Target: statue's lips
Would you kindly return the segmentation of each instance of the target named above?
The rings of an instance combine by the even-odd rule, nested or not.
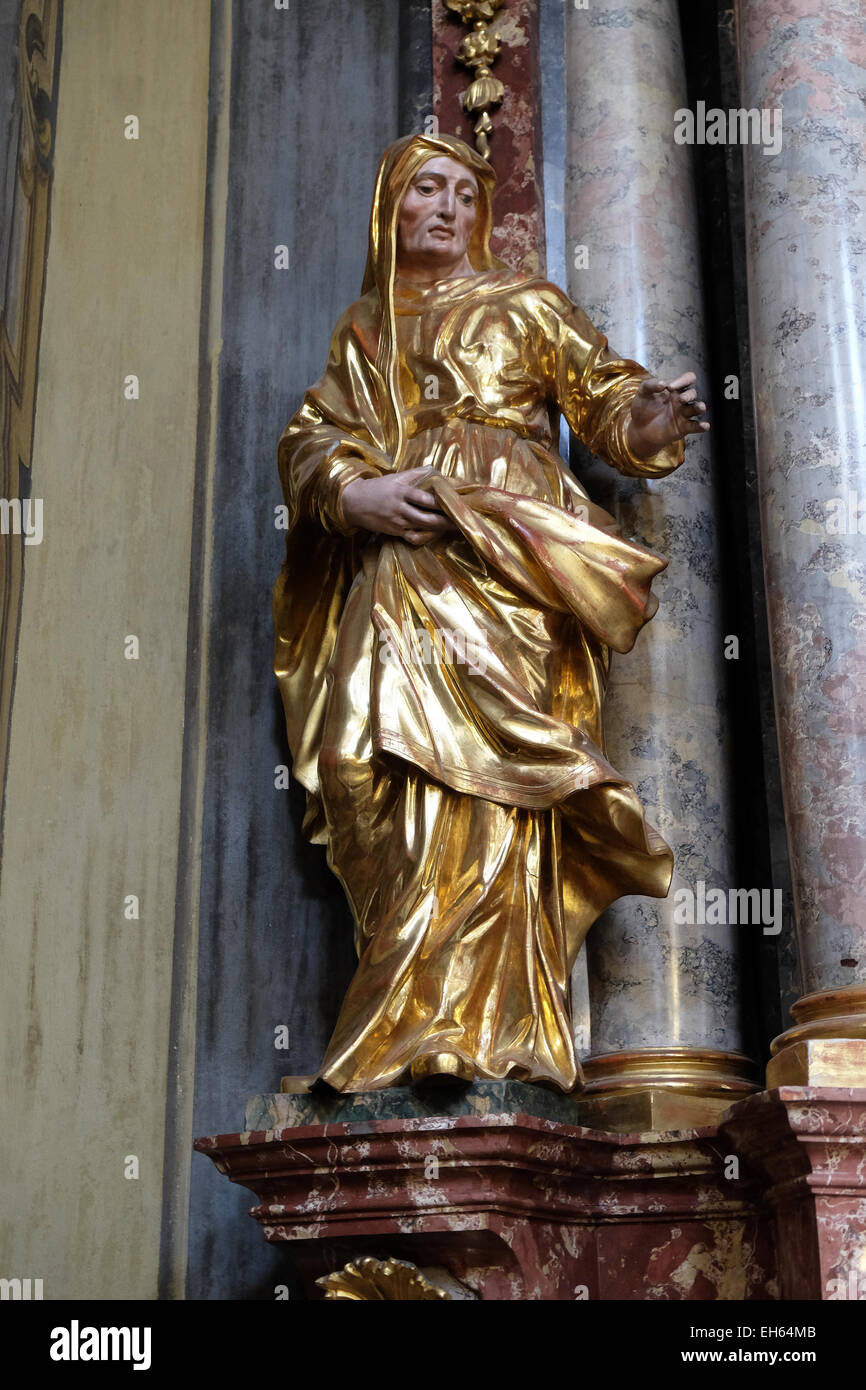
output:
[[[449,228],[440,226],[435,226],[429,229],[429,234],[433,235],[444,236],[449,238],[453,238],[454,234],[453,230]]]

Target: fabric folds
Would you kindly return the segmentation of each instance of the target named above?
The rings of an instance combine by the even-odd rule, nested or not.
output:
[[[622,534],[611,516],[591,502],[553,449],[549,407],[558,405],[574,430],[617,469],[653,479],[683,462],[682,442],[645,461],[633,456],[627,442],[628,406],[646,371],[615,355],[583,313],[548,282],[494,266],[423,289],[389,279],[390,361],[383,361],[382,278],[337,324],[326,370],[282,436],[278,465],[290,518],[286,560],[274,590],[275,657],[295,775],[307,790],[306,834],[323,845],[353,909],[359,962],[320,1072],[336,1088],[361,1090],[404,1082],[412,1061],[428,1052],[456,1052],[483,1078],[515,1076],[572,1090],[581,1080],[570,1029],[569,974],[588,928],[609,903],[627,894],[667,895],[673,865],[671,851],[645,817],[636,792],[605,756],[602,709],[611,651],[627,654],[658,605],[650,587],[666,560]],[[417,548],[395,537],[353,531],[342,512],[341,493],[353,479],[423,466],[432,470],[425,482],[454,526],[449,534]],[[396,433],[381,404],[396,391],[401,426]]]

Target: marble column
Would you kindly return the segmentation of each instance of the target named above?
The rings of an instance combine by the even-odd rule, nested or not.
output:
[[[429,119],[433,113],[433,40],[431,14],[431,0],[402,0],[399,10],[399,46],[400,50],[399,79],[399,135],[423,134],[429,127]]]
[[[794,1007],[795,1027],[774,1042],[768,1084],[850,1084],[853,1071],[866,1086],[866,489],[866,407],[862,391],[866,361],[866,167],[863,93],[866,88],[866,29],[861,0],[739,0],[737,21],[742,107],[762,111],[776,138],[771,151],[754,142],[745,147],[750,332],[755,388],[758,466],[775,695],[804,996]],[[831,1059],[837,1041],[838,1077]]]
[[[584,455],[575,464],[591,496],[615,514],[626,532],[669,558],[669,567],[655,584],[661,608],[628,657],[614,658],[605,709],[609,759],[635,785],[649,816],[676,853],[674,880],[667,900],[634,897],[621,900],[592,928],[587,943],[592,1011],[592,1055],[585,1064],[588,1094],[602,1118],[659,1127],[685,1120],[701,1123],[753,1088],[753,1071],[742,1052],[736,932],[762,928],[702,924],[701,890],[733,888],[731,793],[724,704],[724,632],[719,601],[719,543],[714,511],[711,435],[689,440],[684,465],[676,474],[657,481],[623,478]],[[689,146],[674,143],[675,111],[688,105],[676,0],[646,6],[630,0],[595,0],[587,9],[567,7],[566,36],[567,123],[566,240],[570,295],[607,335],[614,350],[668,376],[693,368],[705,392],[706,382],[697,222]],[[676,911],[680,889],[695,895],[694,922],[679,924]]]

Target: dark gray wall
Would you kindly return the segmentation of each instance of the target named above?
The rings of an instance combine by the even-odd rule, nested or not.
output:
[[[353,966],[350,918],[341,889],[325,866],[324,851],[301,840],[302,793],[274,790],[274,767],[289,762],[280,701],[272,671],[271,588],[282,561],[284,534],[273,529],[274,508],[281,500],[276,468],[277,439],[309,384],[321,375],[334,322],[359,293],[366,252],[368,214],[376,167],[384,146],[399,134],[399,0],[318,0],[277,11],[272,4],[234,0],[231,60],[231,133],[215,490],[207,743],[196,1045],[195,1134],[241,1129],[246,1095],[278,1088],[281,1074],[312,1072],[321,1058]],[[274,1284],[285,1281],[285,1259],[266,1245],[248,1214],[252,1195],[227,1183],[204,1156],[192,1158],[188,1291],[189,1298],[273,1298]],[[290,1028],[291,1050],[275,1052],[274,1027],[284,1022]],[[284,242],[291,250],[291,270],[274,269],[274,247]]]

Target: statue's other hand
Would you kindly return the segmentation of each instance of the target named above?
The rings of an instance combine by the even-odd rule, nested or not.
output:
[[[434,471],[431,466],[423,466],[403,472],[365,479],[359,478],[346,485],[341,495],[341,506],[345,520],[351,526],[398,537],[413,545],[422,545],[455,529],[450,519],[439,508],[435,497],[417,484]]]
[[[709,422],[699,418],[706,410],[706,403],[696,400],[697,394],[692,385],[696,379],[695,372],[687,372],[669,381],[650,377],[643,380],[631,403],[627,438],[630,449],[640,457],[648,458],[663,448],[691,433],[701,433],[710,429]]]

